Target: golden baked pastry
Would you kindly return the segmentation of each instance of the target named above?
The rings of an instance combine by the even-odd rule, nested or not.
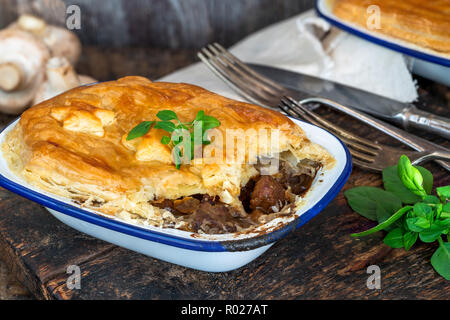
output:
[[[367,29],[367,20],[372,13],[367,13],[368,6],[377,5],[380,9],[380,29],[373,29],[373,31],[378,32],[404,40],[425,48],[427,48],[444,53],[450,53],[450,1],[446,0],[349,0],[334,0],[332,2],[334,15],[346,21],[355,23]]]
[[[153,82],[141,77],[127,77],[118,80],[77,88],[35,106],[24,112],[18,124],[8,135],[3,145],[3,152],[12,170],[32,184],[57,195],[69,198],[86,207],[131,221],[136,221],[155,226],[179,228],[196,232],[215,233],[235,232],[267,221],[277,215],[292,213],[300,197],[308,188],[320,167],[331,167],[335,161],[324,148],[310,142],[300,128],[280,113],[249,104],[228,99],[193,85],[173,83]],[[263,139],[243,144],[248,152],[253,144],[259,147],[253,161],[231,163],[218,161],[207,164],[201,157],[176,169],[170,147],[161,143],[161,138],[166,132],[160,129],[152,129],[144,136],[131,140],[126,140],[130,131],[141,122],[154,120],[160,110],[173,110],[183,123],[191,121],[200,110],[221,121],[217,132],[222,133],[229,129],[242,130],[253,129],[259,132],[278,130],[279,141],[277,153],[270,153],[268,142]],[[262,157],[278,157],[280,162],[278,173],[261,176]],[[222,159],[228,154],[238,152],[238,142],[234,148],[226,149]],[[218,145],[219,139],[204,147],[204,153]]]

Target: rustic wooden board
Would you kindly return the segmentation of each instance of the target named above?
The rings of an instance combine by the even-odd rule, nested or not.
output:
[[[450,283],[437,275],[429,263],[436,245],[417,245],[408,252],[391,249],[382,244],[382,233],[361,240],[348,237],[350,233],[368,228],[371,222],[350,211],[341,192],[327,208],[309,223],[276,244],[262,256],[246,266],[231,272],[216,274],[196,271],[157,260],[109,244],[78,232],[64,225],[51,216],[44,208],[5,190],[0,190],[0,259],[4,260],[17,278],[36,298],[51,299],[301,299],[450,299]],[[130,74],[139,74],[157,78],[194,60],[194,51],[175,52],[149,49],[113,49],[107,53],[95,48],[85,48],[84,57],[77,68],[82,72],[89,73],[100,80],[106,80]],[[450,108],[450,89],[419,78],[421,100],[420,105],[442,115],[448,115]],[[368,173],[355,168],[344,190],[357,185],[381,186],[382,182],[379,174]],[[333,120],[375,139],[386,142],[393,142],[350,119],[324,111]],[[380,266],[382,279],[381,290],[369,290],[366,286],[367,276],[366,267],[373,264]],[[72,263],[81,267],[81,290],[68,290],[66,283],[69,275],[66,270]],[[433,172],[437,185],[450,184],[450,176],[447,171],[433,164],[426,167]],[[448,141],[427,135],[422,135],[443,145],[449,146]],[[13,118],[2,116],[3,123]]]
[[[42,16],[52,23],[60,23],[65,21],[64,10],[61,10],[61,4],[78,5],[81,11],[81,30],[76,31],[85,45],[102,45],[107,47],[134,46],[147,46],[176,49],[183,48],[199,48],[210,42],[217,41],[226,45],[231,45],[251,33],[263,27],[302,12],[313,7],[314,0],[144,0],[64,0],[0,0],[0,28],[14,20],[17,16],[17,12],[38,14]]]

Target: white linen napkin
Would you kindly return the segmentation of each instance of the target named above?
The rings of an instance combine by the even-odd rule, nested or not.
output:
[[[348,85],[404,102],[412,102],[418,97],[416,87],[408,67],[408,59],[401,54],[373,44],[332,27],[324,20],[320,18],[311,10],[297,16],[268,27],[249,36],[232,47],[230,51],[243,61],[262,64],[299,72],[319,77]],[[173,82],[185,82],[201,86],[209,90],[230,98],[245,101],[245,99],[235,92],[200,62],[187,67],[164,77],[159,80]]]

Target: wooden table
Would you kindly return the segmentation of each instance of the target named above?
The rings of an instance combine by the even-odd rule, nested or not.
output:
[[[437,246],[420,244],[408,251],[390,249],[382,243],[383,234],[379,233],[361,240],[350,238],[349,233],[369,228],[370,223],[349,208],[341,192],[328,207],[309,223],[279,242],[255,261],[235,271],[216,274],[197,271],[163,262],[104,242],[78,232],[57,221],[43,207],[0,188],[0,257],[11,269],[10,279],[16,278],[37,298],[46,299],[278,299],[450,299],[450,283],[436,274],[430,264],[430,258]],[[86,48],[78,70],[103,80],[111,79],[130,74],[139,74],[155,79],[193,61],[196,52],[143,49],[125,49],[103,50],[95,48]],[[419,79],[420,106],[442,115],[449,115],[450,105],[450,89],[423,79]],[[359,185],[382,186],[381,176],[355,168],[344,190]],[[394,142],[348,118],[327,111],[328,117],[373,139],[390,143]],[[366,285],[368,275],[365,269],[374,263],[381,268],[381,290],[369,290]],[[68,276],[66,270],[69,265],[78,265],[81,269],[81,290],[68,290],[66,283]],[[432,163],[425,166],[433,172],[436,186],[450,184],[450,176],[447,171]],[[421,135],[443,145],[450,146],[449,141],[422,134]],[[3,125],[13,117],[1,116]]]

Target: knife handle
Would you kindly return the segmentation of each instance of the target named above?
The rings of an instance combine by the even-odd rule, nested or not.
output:
[[[448,139],[450,139],[450,119],[432,114],[431,113],[420,110],[415,107],[411,107],[403,113],[405,127],[411,127],[424,130],[439,135]]]

